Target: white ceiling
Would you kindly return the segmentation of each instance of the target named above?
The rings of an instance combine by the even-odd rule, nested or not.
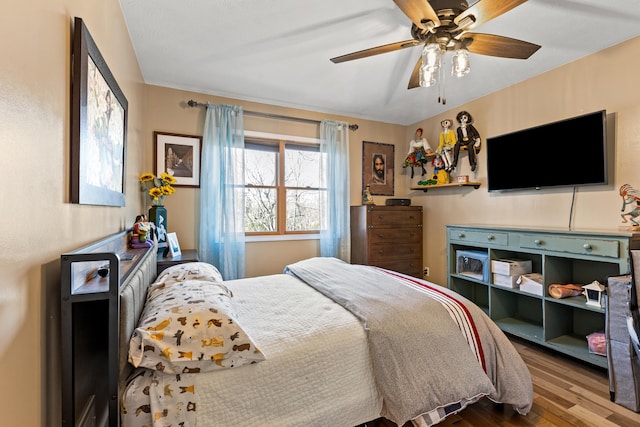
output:
[[[460,80],[449,76],[444,87],[447,105],[438,104],[439,87],[406,89],[412,70],[420,54],[420,46],[337,64],[331,63],[330,58],[368,48],[411,39],[409,18],[390,0],[120,0],[133,45],[146,83],[225,97],[406,125],[411,124],[621,42],[640,35],[640,2],[636,0],[531,0],[500,16],[475,28],[474,32],[501,35],[534,43],[543,46],[527,60],[509,59],[471,54],[471,72]]]

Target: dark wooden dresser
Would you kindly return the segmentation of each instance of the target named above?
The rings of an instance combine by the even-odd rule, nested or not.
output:
[[[421,206],[392,206],[363,205],[359,206],[351,206],[351,263],[357,264],[373,265],[422,278],[423,240],[423,210]]]

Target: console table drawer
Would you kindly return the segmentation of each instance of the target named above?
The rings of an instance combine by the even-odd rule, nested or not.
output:
[[[507,246],[509,243],[509,234],[500,232],[471,230],[459,229],[449,229],[449,239],[456,241],[473,243],[492,244]]]
[[[522,234],[520,237],[520,247],[525,248],[540,249],[549,251],[598,256],[617,258],[620,256],[619,252],[620,242],[617,240],[612,240],[588,238],[566,237],[546,235],[536,235]]]

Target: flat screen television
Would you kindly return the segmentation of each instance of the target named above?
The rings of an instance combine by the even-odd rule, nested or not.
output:
[[[492,192],[553,187],[607,184],[607,175],[606,110],[602,110],[498,136],[486,138],[488,191]]]

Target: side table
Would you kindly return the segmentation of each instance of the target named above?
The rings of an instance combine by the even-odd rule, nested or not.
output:
[[[174,257],[167,256],[163,256],[163,251],[158,252],[157,259],[157,274],[159,274],[164,270],[169,267],[180,264],[184,263],[193,262],[199,262],[199,257],[196,249],[188,249],[186,250],[181,250],[182,254],[178,256]]]

